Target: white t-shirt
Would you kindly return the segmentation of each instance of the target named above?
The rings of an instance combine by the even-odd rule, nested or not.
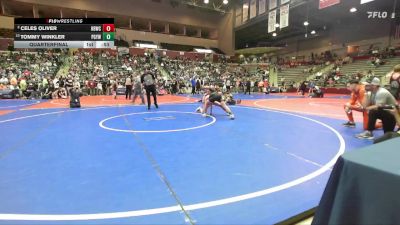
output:
[[[8,79],[5,77],[4,77],[0,79],[0,83],[7,84],[8,83]]]
[[[125,85],[132,85],[132,81],[130,77],[127,77],[125,81]]]

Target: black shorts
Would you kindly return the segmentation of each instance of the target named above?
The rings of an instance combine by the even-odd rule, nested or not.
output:
[[[213,103],[216,102],[214,101],[221,102],[222,100],[222,95],[216,94],[215,95],[214,93],[209,96],[209,101]]]

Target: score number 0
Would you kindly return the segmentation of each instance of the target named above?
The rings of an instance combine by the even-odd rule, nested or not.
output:
[[[103,32],[114,32],[115,26],[114,28],[114,24],[103,24]]]

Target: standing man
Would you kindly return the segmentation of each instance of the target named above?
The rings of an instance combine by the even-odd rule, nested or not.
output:
[[[390,76],[390,83],[389,81],[390,87],[390,91],[394,97],[398,100],[400,99],[400,64],[394,67],[393,72]]]
[[[126,77],[125,84],[126,89],[125,94],[126,94],[126,98],[127,100],[129,96],[129,100],[131,99],[132,91],[132,84],[131,75],[129,75]]]
[[[364,113],[363,114],[363,122],[364,130],[367,130],[368,120],[368,112],[364,109],[362,105],[365,95],[365,86],[361,84],[360,85],[358,80],[354,79],[349,82],[348,86],[348,90],[352,91],[351,92],[351,96],[350,101],[345,104],[344,106],[344,110],[348,118],[348,122],[344,123],[343,126],[350,127],[355,127],[356,125],[354,120],[352,110],[360,112]]]
[[[313,81],[311,79],[308,84],[309,89],[308,93],[309,91],[309,95],[311,95],[313,93],[315,85]]]
[[[78,86],[74,86],[70,91],[70,108],[80,108],[81,106],[80,102],[80,98],[82,95],[82,94]]]
[[[226,80],[226,88],[229,93],[231,89],[231,82],[229,78]]]
[[[143,93],[141,80],[140,76],[137,76],[137,77],[134,82],[134,94],[132,102],[135,103],[135,101],[138,95],[139,97],[140,95],[141,100],[141,104],[143,105],[145,104],[144,99]]]
[[[251,92],[251,83],[250,79],[247,79],[246,84],[246,89],[244,94],[249,93],[250,96]]]
[[[370,92],[364,100],[363,106],[368,112],[368,125],[367,130],[355,136],[358,138],[365,139],[373,139],[373,131],[375,128],[376,120],[378,119],[382,120],[383,128],[384,133],[391,132],[394,130],[396,124],[396,120],[393,114],[384,109],[387,107],[395,107],[397,104],[396,100],[390,92],[384,88],[380,87],[380,80],[377,78],[373,78],[372,82],[366,84],[366,90]]]
[[[201,90],[201,83],[199,79],[198,78],[195,85],[196,87],[196,93],[199,94]]]
[[[155,107],[158,108],[157,99],[156,88],[155,81],[155,77],[148,69],[141,77],[141,84],[142,82],[146,91],[147,99],[148,110],[150,110],[151,101],[150,98],[150,94],[153,96],[154,102]]]
[[[191,80],[191,87],[192,89],[191,93],[192,95],[196,94],[196,80],[194,76]]]

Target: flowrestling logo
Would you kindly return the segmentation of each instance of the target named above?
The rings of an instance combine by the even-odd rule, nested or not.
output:
[[[395,17],[395,13],[391,13],[390,17],[389,14],[387,11],[367,11],[368,18],[371,19],[385,19],[390,18],[394,19]]]

